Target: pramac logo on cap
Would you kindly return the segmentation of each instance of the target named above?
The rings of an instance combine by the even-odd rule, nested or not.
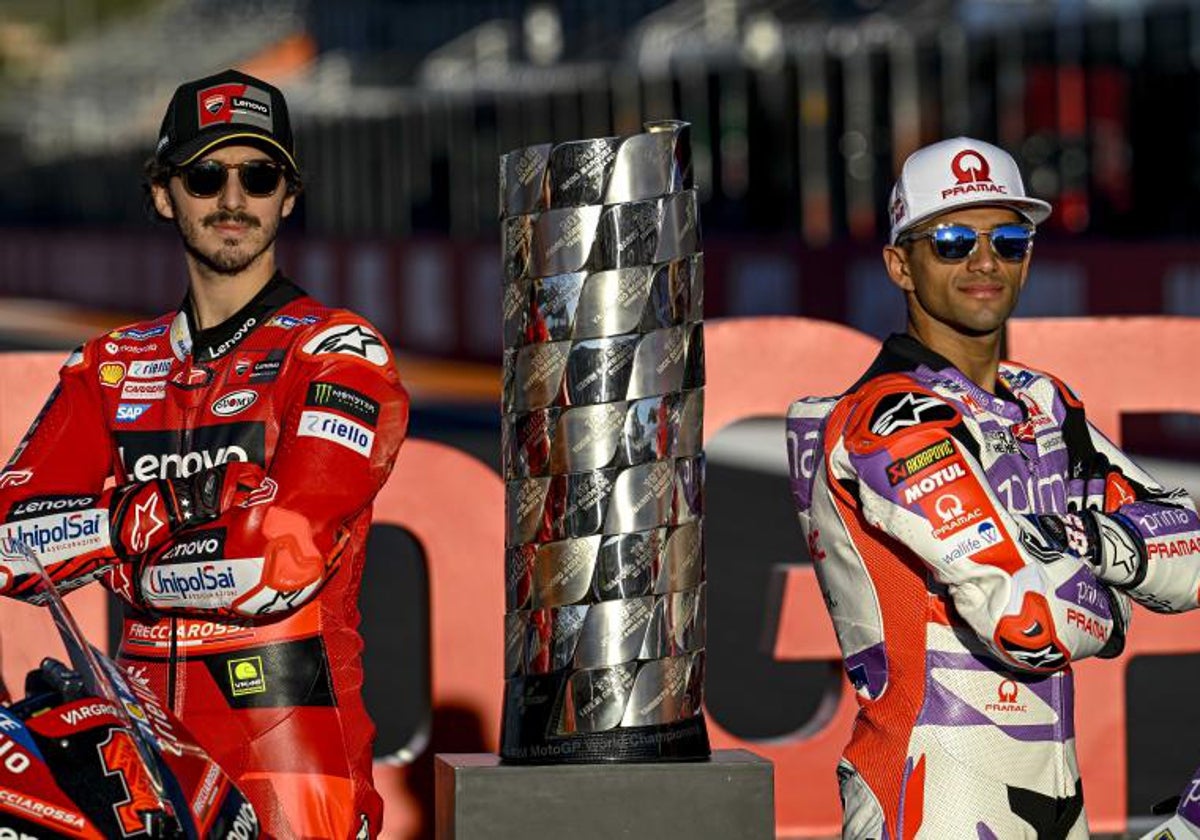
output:
[[[956,185],[941,191],[942,199],[957,195],[987,192],[1005,194],[1009,191],[1005,186],[994,183],[991,178],[991,168],[986,158],[974,149],[965,149],[957,154],[951,161],[950,168],[956,180]]]

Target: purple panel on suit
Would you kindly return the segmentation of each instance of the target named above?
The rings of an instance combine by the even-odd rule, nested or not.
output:
[[[1055,591],[1055,595],[1061,600],[1074,604],[1106,620],[1112,619],[1110,602],[1091,570],[1082,566],[1073,577],[1065,582]]]
[[[845,667],[848,678],[857,690],[865,688],[869,697],[875,699],[880,695],[886,686],[888,678],[888,669],[884,643],[880,642],[845,658]]]
[[[1200,770],[1198,770],[1189,784],[1182,793],[1176,813],[1193,825],[1200,827]]]
[[[820,455],[820,428],[823,422],[822,418],[804,417],[796,417],[787,419],[787,437],[790,468],[790,483],[793,496],[799,512],[807,512],[811,506],[812,481]]]
[[[968,653],[929,651],[925,702],[917,721],[917,725],[952,726],[970,726],[983,725],[994,726],[1015,740],[1026,742],[1064,742],[1074,736],[1073,721],[1073,683],[1070,674],[1028,677],[989,667],[986,660]],[[1059,715],[1058,722],[1050,724],[999,724],[971,705],[934,678],[932,672],[937,668],[991,672],[999,679],[1011,680],[1023,689],[1030,691]]]
[[[1161,537],[1200,530],[1200,521],[1195,512],[1188,509],[1166,505],[1143,502],[1134,502],[1120,507],[1119,512],[1145,538]]]
[[[985,824],[982,821],[977,824],[977,830],[978,840],[999,840],[998,836]]]

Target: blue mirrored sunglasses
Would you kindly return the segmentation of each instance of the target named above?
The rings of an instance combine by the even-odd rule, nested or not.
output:
[[[953,262],[961,261],[973,253],[981,236],[987,237],[995,254],[1005,261],[1018,262],[1023,260],[1029,252],[1035,233],[1034,226],[1026,224],[1011,223],[996,226],[989,230],[978,231],[968,226],[959,224],[943,224],[929,230],[900,237],[902,242],[928,238],[936,255],[943,260]]]

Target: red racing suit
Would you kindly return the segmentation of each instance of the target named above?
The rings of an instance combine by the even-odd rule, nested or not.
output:
[[[1043,373],[1004,363],[992,395],[910,336],[892,336],[862,380],[839,399],[801,399],[789,410],[788,439],[793,493],[816,573],[860,707],[838,774],[844,810],[843,837],[855,840],[1086,838],[1088,833],[1074,744],[1072,660],[1120,653],[1129,616],[1128,595],[1157,611],[1178,611],[1196,608],[1200,569],[1200,520],[1185,493],[1165,490],[1087,423],[1082,405],[1062,383]]]
[[[373,838],[381,828],[382,803],[372,786],[372,725],[363,705],[357,601],[373,498],[388,476],[407,427],[408,403],[387,345],[367,322],[350,312],[323,307],[278,273],[251,302],[224,323],[199,332],[187,302],[180,311],[94,339],[72,354],[61,370],[59,384],[0,477],[0,592],[36,598],[18,542],[37,551],[63,591],[101,576],[125,607],[120,663],[146,679],[250,798],[271,837]],[[234,466],[259,475],[235,495],[212,496]],[[101,490],[111,475],[117,489]],[[205,497],[209,513],[195,514]]]

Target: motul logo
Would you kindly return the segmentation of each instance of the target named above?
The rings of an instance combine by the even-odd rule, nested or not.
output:
[[[966,473],[961,463],[956,462],[944,467],[914,483],[904,490],[904,500],[906,504],[911,504],[944,485],[965,477]]]

